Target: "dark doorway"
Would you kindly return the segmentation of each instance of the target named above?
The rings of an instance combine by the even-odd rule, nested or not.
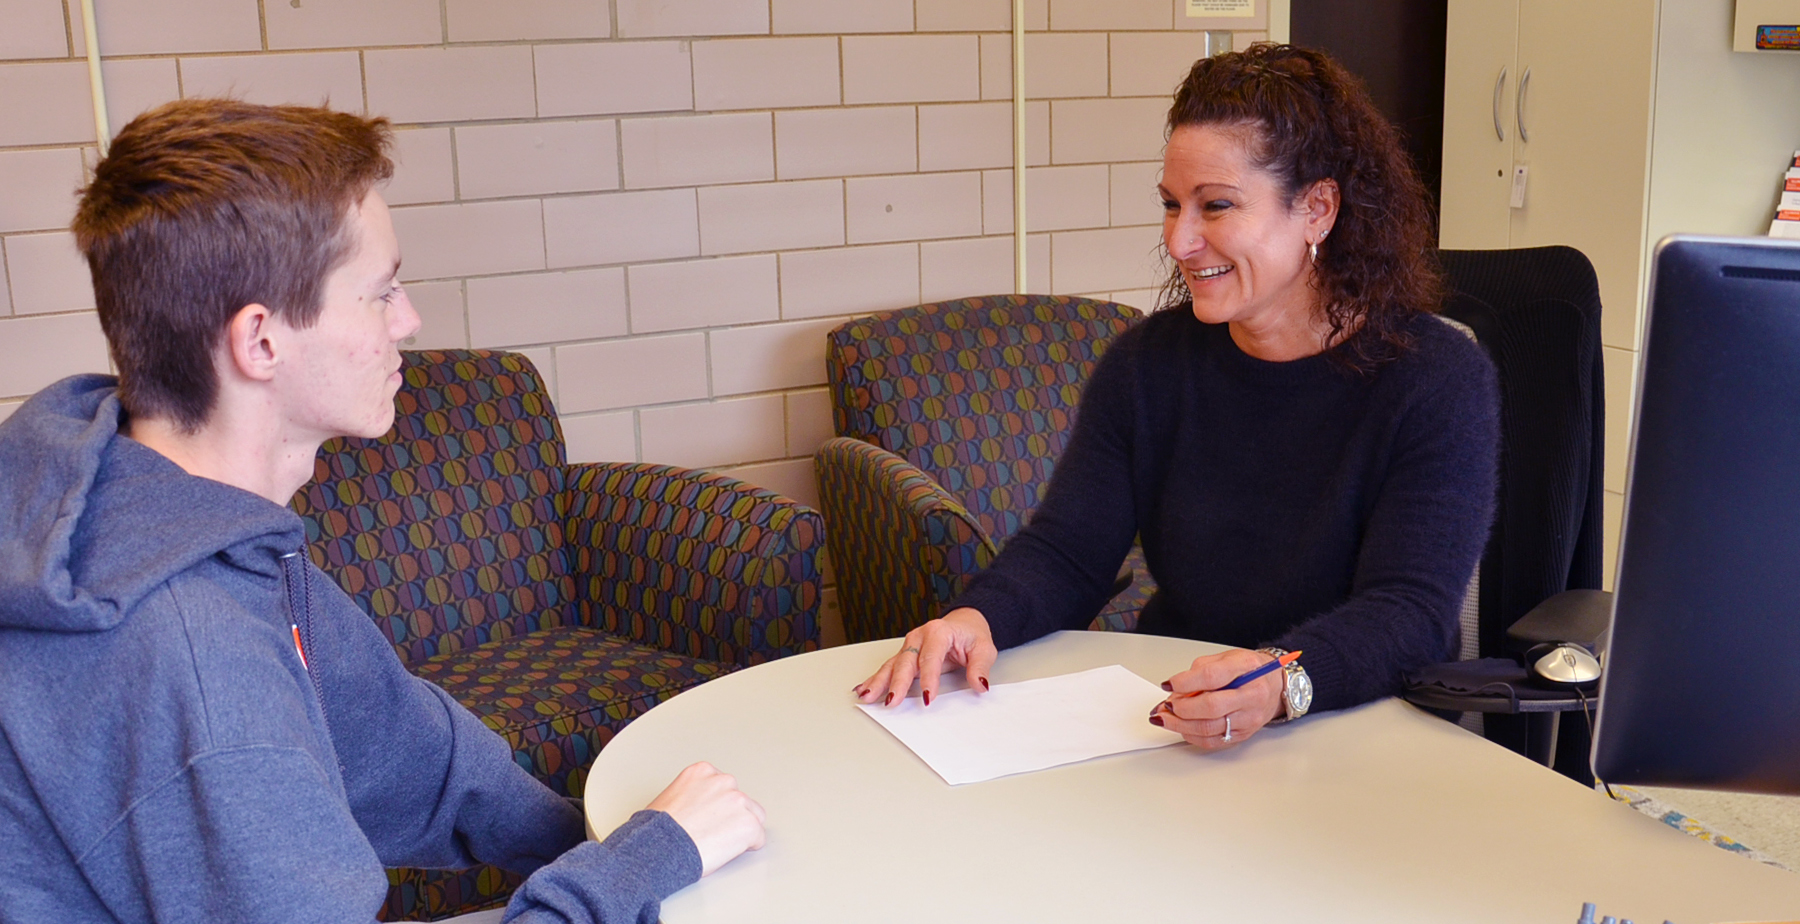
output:
[[[1441,182],[1447,0],[1291,0],[1290,36],[1293,44],[1325,50],[1365,82],[1376,104],[1399,128],[1435,206]]]

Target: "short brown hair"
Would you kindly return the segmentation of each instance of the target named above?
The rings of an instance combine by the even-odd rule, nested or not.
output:
[[[220,388],[213,355],[232,317],[247,304],[263,304],[292,327],[309,327],[318,317],[326,277],[351,255],[350,212],[376,183],[392,175],[388,122],[312,107],[256,105],[235,100],[199,99],[170,103],[136,117],[118,134],[82,195],[72,227],[91,272],[100,320],[120,375],[120,399],[128,415],[167,418],[189,433],[206,422]]]
[[[1364,370],[1397,355],[1411,344],[1405,328],[1412,316],[1441,309],[1444,285],[1435,255],[1434,223],[1425,190],[1395,128],[1378,111],[1361,82],[1324,53],[1294,46],[1259,43],[1246,50],[1198,60],[1178,89],[1168,116],[1167,133],[1183,126],[1214,125],[1251,127],[1253,161],[1277,180],[1290,203],[1320,180],[1335,180],[1340,192],[1339,213],[1327,243],[1319,244],[1316,278],[1334,340],[1346,331],[1353,332],[1334,356]],[[1178,267],[1165,287],[1163,308],[1188,297]]]

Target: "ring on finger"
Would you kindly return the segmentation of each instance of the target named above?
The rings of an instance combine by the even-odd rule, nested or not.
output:
[[[917,655],[921,653],[920,648],[908,646],[910,647],[903,648],[901,654],[910,653]]]
[[[1221,740],[1228,743],[1234,740],[1230,715],[1224,716],[1225,728]]]

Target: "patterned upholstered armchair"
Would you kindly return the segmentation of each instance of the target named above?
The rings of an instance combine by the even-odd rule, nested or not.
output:
[[[814,457],[847,636],[850,642],[896,636],[933,617],[1024,523],[1046,488],[1053,464],[1066,444],[1082,386],[1108,343],[1141,316],[1134,308],[1078,297],[1013,295],[976,298],[918,306],[850,321],[828,334],[827,365],[836,434]],[[1095,628],[1130,629],[1153,588],[1139,550],[1132,549],[1130,585],[1097,618]]]
[[[395,429],[380,440],[333,439],[320,452],[316,477],[292,503],[306,521],[312,558],[369,613],[411,671],[441,685],[510,742],[518,762],[562,794],[580,796],[592,758],[624,724],[681,690],[734,669],[818,647],[819,555],[824,526],[818,513],[770,492],[721,476],[651,464],[568,464],[558,419],[536,371],[526,357],[502,351],[406,352]],[[387,919],[429,919],[497,904],[509,894],[517,878],[484,866],[467,872],[392,870]]]

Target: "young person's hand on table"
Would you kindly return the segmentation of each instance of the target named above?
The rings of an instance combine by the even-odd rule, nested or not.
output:
[[[904,699],[915,677],[920,683],[924,704],[928,707],[938,692],[941,674],[946,666],[963,667],[969,688],[985,694],[989,687],[988,675],[998,655],[986,618],[974,608],[964,607],[952,611],[909,632],[904,638],[901,651],[889,659],[872,675],[854,690],[859,702],[892,705]]]
[[[702,862],[702,876],[708,875],[748,850],[760,849],[765,843],[765,812],[762,806],[737,788],[735,778],[718,770],[706,761],[687,766],[649,805],[648,809],[668,813],[694,842]]]
[[[1173,694],[1153,710],[1148,721],[1181,734],[1188,743],[1208,751],[1229,748],[1245,741],[1283,712],[1284,674],[1278,669],[1235,690],[1221,689],[1239,676],[1276,659],[1267,652],[1235,649],[1196,658],[1188,670],[1173,675],[1162,687]]]

